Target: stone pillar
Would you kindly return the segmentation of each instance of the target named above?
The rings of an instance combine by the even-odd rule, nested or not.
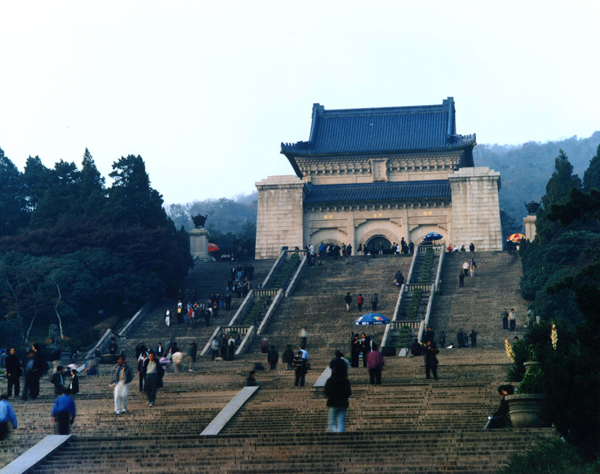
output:
[[[493,251],[502,250],[502,237],[498,193],[500,186],[500,174],[486,167],[474,167],[472,168],[462,168],[449,175],[452,199],[452,229],[451,242],[458,247],[464,245],[468,247],[472,241],[477,251]]]
[[[192,257],[201,261],[210,261],[210,255],[208,251],[208,240],[210,236],[209,232],[203,228],[198,229],[196,228],[189,231],[190,239],[190,250]]]
[[[272,176],[257,183],[258,195],[256,248],[255,259],[261,259],[276,258],[283,246],[293,249],[298,246],[301,250],[304,246],[303,237],[303,198],[305,187],[305,182],[295,176]]]
[[[533,241],[536,235],[536,215],[529,215],[523,218],[523,222],[525,230],[525,234],[528,241]]]

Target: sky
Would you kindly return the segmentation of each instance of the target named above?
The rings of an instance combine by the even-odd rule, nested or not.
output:
[[[169,204],[247,194],[255,190],[255,183],[268,176],[294,174],[286,158],[280,154],[280,143],[308,140],[313,102],[332,109],[440,104],[447,96],[455,97],[458,134],[476,133],[478,144],[516,144],[534,140],[543,142],[575,136],[587,137],[600,128],[599,64],[598,59],[600,3],[596,0],[483,2],[479,1],[302,1],[124,1],[0,0],[0,148],[22,171],[27,157],[39,155],[48,168],[61,159],[80,165],[85,148],[89,148],[101,173],[108,178],[113,162],[129,154],[143,156],[151,182]]]

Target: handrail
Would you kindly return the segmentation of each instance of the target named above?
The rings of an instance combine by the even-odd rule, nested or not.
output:
[[[210,349],[211,344],[215,337],[219,337],[217,336],[219,335],[221,330],[221,326],[219,326],[215,328],[215,330],[209,339],[207,343],[201,352],[200,355],[206,355]]]
[[[435,294],[437,290],[442,269],[443,259],[445,252],[441,252],[440,254],[434,287],[436,291],[430,291],[426,313],[422,326],[419,331],[419,335],[418,337],[420,343],[422,340],[423,331],[424,327],[428,326],[432,307]]]
[[[281,261],[285,254],[285,250],[281,250],[279,255],[272,267],[267,276],[263,281],[263,286],[267,286],[268,283],[275,270],[279,265]]]
[[[257,335],[261,335],[266,327],[271,316],[283,298],[283,293],[284,295],[283,289],[279,289],[278,293],[264,317],[257,331]]]
[[[87,354],[86,353],[85,359],[91,358],[97,348],[102,348],[109,338],[113,335],[117,336],[118,338],[118,335],[109,328],[99,340]]]
[[[243,354],[246,349],[246,346],[249,345],[251,340],[253,339],[254,335],[255,326],[253,324],[248,330],[248,331],[237,349],[235,354],[238,355]]]
[[[438,264],[438,268],[436,276],[435,287],[435,292],[439,291],[439,283],[441,276],[441,269],[442,271],[444,257],[446,252],[441,252]]]
[[[416,289],[421,289],[427,291],[431,291],[433,287],[433,283],[414,283],[412,284],[407,284],[406,287],[406,291],[413,291]]]
[[[151,297],[135,314],[122,329],[118,333],[119,337],[126,337],[131,330],[137,322],[145,316],[149,310],[153,305],[155,301],[155,297]]]
[[[238,319],[238,317],[239,317],[245,314],[248,308],[249,304],[253,297],[255,290],[251,289],[248,293],[244,299],[242,303],[230,321],[228,325],[229,326],[233,326]]]
[[[287,288],[285,295],[285,297],[289,297],[294,290],[298,284],[306,268],[308,260],[308,257],[305,255],[302,260],[297,270],[296,270],[295,274]]]
[[[403,320],[401,321],[392,321],[389,326],[394,330],[400,329],[404,326],[408,326],[411,329],[418,329],[422,320]]]
[[[406,283],[401,286],[393,316],[392,321],[396,321],[401,307],[402,299],[405,289]],[[409,282],[412,276],[419,249],[418,250],[418,246],[415,252],[414,251],[413,257],[407,278],[405,281]],[[387,325],[382,340],[381,346],[386,347],[389,335],[391,325]]]

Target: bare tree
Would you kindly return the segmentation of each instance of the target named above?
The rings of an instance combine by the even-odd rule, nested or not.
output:
[[[59,322],[60,336],[61,340],[64,339],[62,323],[62,320],[60,315],[58,311],[58,308],[62,297],[61,294],[60,287],[56,281],[54,276],[54,272],[51,272],[51,278],[57,289],[58,294],[58,298],[55,305],[55,313],[57,317]]]

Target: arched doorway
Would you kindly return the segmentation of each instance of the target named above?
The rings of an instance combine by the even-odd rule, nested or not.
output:
[[[365,246],[371,253],[378,253],[382,246],[384,251],[391,249],[391,242],[385,237],[378,235],[371,237],[366,243]]]

